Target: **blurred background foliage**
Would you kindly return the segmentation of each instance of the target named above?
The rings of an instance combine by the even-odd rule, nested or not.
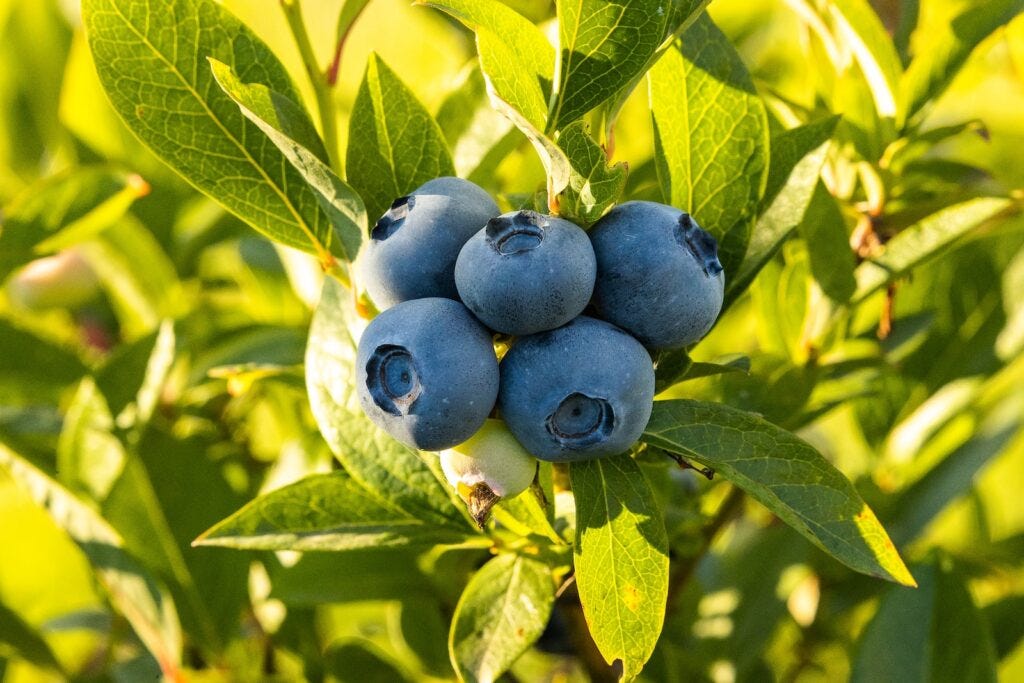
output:
[[[264,240],[183,182],[134,139],[111,110],[95,75],[74,0],[0,0],[0,278],[0,680],[148,680],[169,666],[189,680],[448,680],[447,625],[461,589],[487,554],[479,549],[357,551],[341,555],[243,552],[189,546],[196,536],[258,494],[335,466],[309,412],[301,370],[305,338],[322,275],[312,259]],[[930,50],[970,12],[1002,12],[948,87],[927,105],[902,139],[876,113],[864,78],[840,34],[814,24],[829,3],[809,0],[714,0],[708,11],[735,43],[768,104],[776,132],[835,113],[843,114],[806,221],[693,354],[698,361],[748,355],[751,371],[679,383],[665,395],[713,399],[756,412],[810,440],[856,483],[909,561],[921,588],[913,592],[850,573],[724,485],[669,467],[653,453],[642,460],[666,514],[679,588],[646,680],[942,680],[969,671],[968,680],[1024,680],[1024,359],[1024,221],[1018,212],[977,228],[887,292],[874,293],[836,325],[836,302],[852,294],[850,238],[863,237],[865,216],[880,242],[938,207],[978,195],[1019,196],[1024,184],[1024,21],[1018,3],[978,0],[886,0],[873,3],[902,60]],[[471,34],[439,13],[398,0],[372,0],[348,36],[336,94],[342,118],[348,115],[370,50],[378,52],[441,121],[460,171],[502,196],[532,193],[544,186],[544,171],[528,143],[486,105]],[[542,640],[511,671],[518,680],[583,680],[601,675],[570,594],[562,600]],[[645,87],[630,97],[616,128],[615,159],[629,163],[629,198],[659,198]],[[227,5],[280,55],[308,103],[313,95],[276,0],[226,0]],[[340,0],[305,2],[306,21],[320,64],[331,62]],[[52,231],[74,224],[76,235],[47,244],[48,257],[21,268],[19,229]],[[555,9],[546,1],[512,0],[515,10],[551,29]],[[807,249],[807,240],[834,240],[832,249]]]

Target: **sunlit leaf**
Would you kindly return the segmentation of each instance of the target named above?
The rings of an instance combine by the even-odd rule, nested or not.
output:
[[[592,224],[621,197],[626,181],[626,167],[622,162],[609,166],[604,150],[591,138],[583,122],[576,122],[563,129],[558,138],[558,144],[568,158],[571,169],[569,184],[564,190],[560,200],[562,215],[584,226]]]
[[[126,4],[111,0],[86,0],[83,4],[83,19],[100,78],[115,109],[131,130],[167,164],[210,197],[270,238],[317,255],[326,263],[337,248],[331,224],[309,187],[281,153],[217,86],[205,60],[212,57],[234,68],[244,82],[261,83],[294,101],[299,100],[288,75],[276,56],[256,35],[214,0],[147,0]]]
[[[797,437],[751,414],[723,405],[687,400],[657,401],[643,438],[645,442],[694,460],[713,469],[723,477],[740,487],[820,548],[856,571],[912,586],[914,581],[884,529],[848,480],[813,448]]]
[[[546,129],[552,131],[562,128],[613,96],[616,92],[645,71],[649,61],[661,44],[673,17],[674,4],[669,0],[629,0],[613,3],[596,0],[559,0],[556,4],[558,17],[560,58],[558,62],[559,71]]]
[[[57,524],[71,536],[87,556],[115,608],[125,617],[141,640],[156,659],[165,675],[171,678],[180,675],[181,637],[180,627],[174,605],[166,591],[124,549],[120,535],[92,509],[31,464],[8,449],[0,447],[0,462],[35,501],[46,509]]]
[[[927,103],[935,99],[945,91],[977,45],[986,37],[1021,11],[1020,0],[991,0],[975,5],[951,4],[937,12],[937,16],[915,33],[911,45],[913,57],[900,83],[899,119],[901,124],[912,120]]]
[[[94,237],[121,218],[135,200],[149,192],[149,186],[139,177],[112,168],[99,166],[75,169],[47,179],[30,188],[5,210],[0,231],[0,281],[4,280],[11,271],[35,258],[55,252]]]
[[[228,65],[211,58],[210,64],[218,84],[240,108],[243,114],[263,131],[301,175],[314,191],[324,213],[328,216],[340,242],[340,255],[350,261],[354,259],[365,230],[366,215],[362,200],[356,192],[339,178],[330,167],[327,152],[306,112],[297,104],[285,96],[258,83],[243,83]]]
[[[1011,200],[991,197],[970,200],[947,208],[925,218],[914,225],[902,231],[886,244],[883,252],[858,266],[855,272],[857,287],[851,299],[852,303],[857,303],[894,280],[904,275],[917,265],[939,254],[958,238],[1011,206]]]
[[[353,106],[349,127],[349,141],[346,159],[347,180],[361,196],[370,219],[375,220],[387,209],[395,198],[407,194],[423,183],[440,176],[454,175],[455,171],[445,139],[438,125],[410,90],[379,56],[374,53],[369,56],[365,73]]]
[[[720,256],[728,283],[746,253],[768,173],[768,128],[765,108],[741,59],[733,46],[706,15],[701,15],[681,37],[674,47],[666,52],[649,73],[650,101],[654,124],[658,175],[664,195],[670,204],[687,211],[718,240]]]
[[[230,517],[219,523],[196,539],[195,545],[213,545],[247,549],[338,550],[415,545],[427,546],[439,543],[458,543],[468,537],[452,529],[425,523],[363,488],[344,472],[338,471],[330,474],[310,476],[294,484],[272,491],[257,498]]]
[[[726,278],[726,306],[737,298],[747,287],[766,262],[776,253],[784,241],[801,222],[811,199],[828,147],[829,139],[838,121],[838,117],[830,117],[779,134],[772,139],[767,184],[756,223],[745,255],[735,274]]]
[[[553,606],[555,588],[550,568],[541,561],[520,555],[504,554],[486,563],[473,577],[463,592],[452,619],[449,645],[452,662],[461,679],[470,683],[496,681],[544,631]]]
[[[614,457],[574,463],[569,468],[576,504],[576,539],[574,550],[576,584],[591,635],[606,662],[622,660],[624,680],[632,680],[650,657],[660,636],[665,616],[668,587],[668,542],[662,516],[646,478],[635,461],[626,454]]]

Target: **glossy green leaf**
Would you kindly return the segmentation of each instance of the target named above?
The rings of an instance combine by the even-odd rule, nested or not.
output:
[[[665,616],[669,575],[668,541],[662,516],[650,487],[638,464],[626,454],[614,457],[575,463],[570,466],[570,477],[576,504],[575,576],[584,613],[594,642],[607,662],[622,660],[624,680],[632,680],[650,657],[660,636]]]
[[[847,479],[806,442],[752,414],[723,405],[689,400],[656,401],[651,419],[642,438],[645,442],[694,460],[709,467],[744,490],[817,546],[854,570],[907,585],[913,585],[914,581],[881,524]]]
[[[868,0],[831,0],[829,7],[836,29],[837,36],[853,53],[869,86],[878,115],[883,118],[893,118],[896,114],[896,99],[899,80],[902,75],[902,66],[893,42]]]
[[[298,97],[285,70],[274,54],[257,36],[214,0],[144,0],[127,4],[111,0],[86,0],[83,4],[83,18],[99,76],[115,109],[131,130],[165,162],[192,184],[271,239],[318,255],[326,263],[337,248],[331,224],[310,188],[280,152],[217,86],[209,67],[203,67],[207,58],[214,58],[234,68],[243,81],[260,83],[296,102]]]
[[[355,258],[366,227],[366,213],[362,200],[356,192],[339,178],[330,167],[327,152],[311,120],[301,107],[284,95],[258,83],[243,83],[228,65],[211,58],[210,65],[217,83],[240,108],[244,115],[264,132],[312,188],[323,211],[331,221],[339,240],[341,256],[350,261]]]
[[[776,253],[784,241],[802,221],[813,194],[838,117],[830,117],[813,123],[783,132],[772,139],[767,184],[757,220],[745,255],[738,269],[732,277],[726,276],[726,306],[744,292],[765,263]]]
[[[20,456],[0,446],[0,463],[39,505],[43,506],[58,525],[65,530],[84,552],[92,565],[101,584],[108,594],[113,605],[127,620],[141,640],[159,663],[165,675],[172,678],[178,674],[181,652],[181,632],[174,604],[170,597],[149,572],[143,568],[126,552],[120,535],[90,507]]]
[[[440,176],[455,175],[454,166],[442,132],[432,117],[409,89],[378,55],[372,52],[354,103],[349,126],[349,141],[346,159],[347,178],[351,186],[362,196],[368,215],[373,221],[386,210],[395,198],[407,194],[425,182]]]
[[[843,217],[838,205],[823,183],[819,180],[798,230],[806,243],[811,272],[815,280],[827,296],[835,302],[841,304],[849,300],[856,286],[854,275],[855,261]]]
[[[351,310],[350,293],[337,282],[327,279],[311,325],[306,355],[306,382],[312,411],[322,434],[339,461],[356,481],[407,513],[434,524],[466,531],[470,530],[469,523],[453,502],[448,490],[434,474],[424,458],[437,459],[433,454],[421,455],[399,443],[378,428],[363,414],[354,385],[357,380],[355,335],[359,333],[360,322]]]
[[[983,39],[1024,9],[1020,0],[990,0],[976,5],[952,4],[937,12],[934,20],[922,25],[912,41],[914,56],[903,77],[900,86],[901,92],[899,118],[901,124],[910,121],[927,103],[936,99],[947,89],[973,50]]]
[[[707,7],[712,0],[675,0],[670,4],[671,18],[667,25],[664,40],[656,51],[648,57],[647,62],[635,76],[615,93],[608,101],[605,108],[604,116],[607,138],[614,138],[613,127],[621,111],[629,97],[644,79],[648,72],[667,50],[672,49],[674,44],[672,38],[682,35]]]
[[[100,166],[73,169],[39,182],[27,190],[5,210],[0,231],[0,282],[14,269],[38,257],[52,253],[94,237],[122,217],[134,201],[149,191],[148,185],[139,177],[112,168]]]
[[[605,211],[618,202],[625,188],[627,171],[624,162],[609,166],[605,152],[590,136],[584,123],[575,122],[563,129],[558,138],[558,144],[568,158],[571,169],[569,183],[560,197],[561,215],[585,227],[593,223],[602,216]]]
[[[427,546],[440,543],[458,543],[469,536],[451,529],[430,524],[414,517],[362,487],[345,472],[337,471],[330,474],[308,476],[298,482],[262,495],[197,538],[194,545],[211,545],[246,549],[297,550],[345,550],[377,547],[381,548],[414,545]]]
[[[915,574],[919,582],[917,590],[893,587],[884,594],[874,617],[865,628],[858,644],[850,678],[853,683],[864,683],[887,680],[915,683],[954,683],[962,681],[993,682],[997,681],[994,643],[988,625],[974,603],[964,579],[941,561],[915,566]],[[893,647],[900,643],[913,643],[915,647]]]
[[[718,240],[720,256],[728,282],[745,255],[768,172],[768,126],[765,108],[741,59],[730,42],[706,15],[701,15],[649,72],[649,93],[655,131],[655,149],[659,181],[669,204],[687,211]]]
[[[558,75],[546,129],[552,131],[563,128],[607,100],[642,73],[665,38],[675,8],[670,0],[629,0],[613,3],[600,0],[558,0],[556,4],[559,30],[559,48]]]
[[[904,275],[916,266],[937,255],[966,233],[1010,207],[1012,203],[1006,198],[984,197],[971,200],[945,208],[925,218],[902,231],[885,244],[885,249],[880,255],[862,263],[855,270],[857,287],[852,297],[852,303],[858,303],[890,282]]]
[[[543,562],[522,555],[504,554],[488,562],[476,572],[462,594],[453,616],[449,640],[449,649],[452,663],[461,680],[471,683],[489,683],[496,680],[532,645],[545,629],[553,606],[555,589],[551,569]]]

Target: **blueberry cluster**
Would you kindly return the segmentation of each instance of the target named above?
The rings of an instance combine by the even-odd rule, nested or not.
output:
[[[683,346],[699,340],[713,325],[722,305],[724,278],[715,240],[685,212],[655,202],[633,201],[616,206],[587,232],[572,222],[526,209],[502,214],[493,199],[478,186],[456,177],[435,178],[394,203],[375,225],[357,266],[370,296],[382,312],[366,328],[358,348],[358,391],[365,414],[399,441],[421,450],[442,451],[466,442],[482,428],[496,406],[503,424],[489,425],[488,430],[507,429],[528,455],[554,462],[585,460],[624,452],[639,438],[651,414],[655,380],[650,351]],[[499,364],[493,334],[511,336],[510,347]]]

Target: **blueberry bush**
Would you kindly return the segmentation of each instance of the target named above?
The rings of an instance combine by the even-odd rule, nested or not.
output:
[[[341,681],[1007,681],[1024,679],[1024,147],[1024,1],[1012,0],[291,0],[0,0],[0,681]]]

